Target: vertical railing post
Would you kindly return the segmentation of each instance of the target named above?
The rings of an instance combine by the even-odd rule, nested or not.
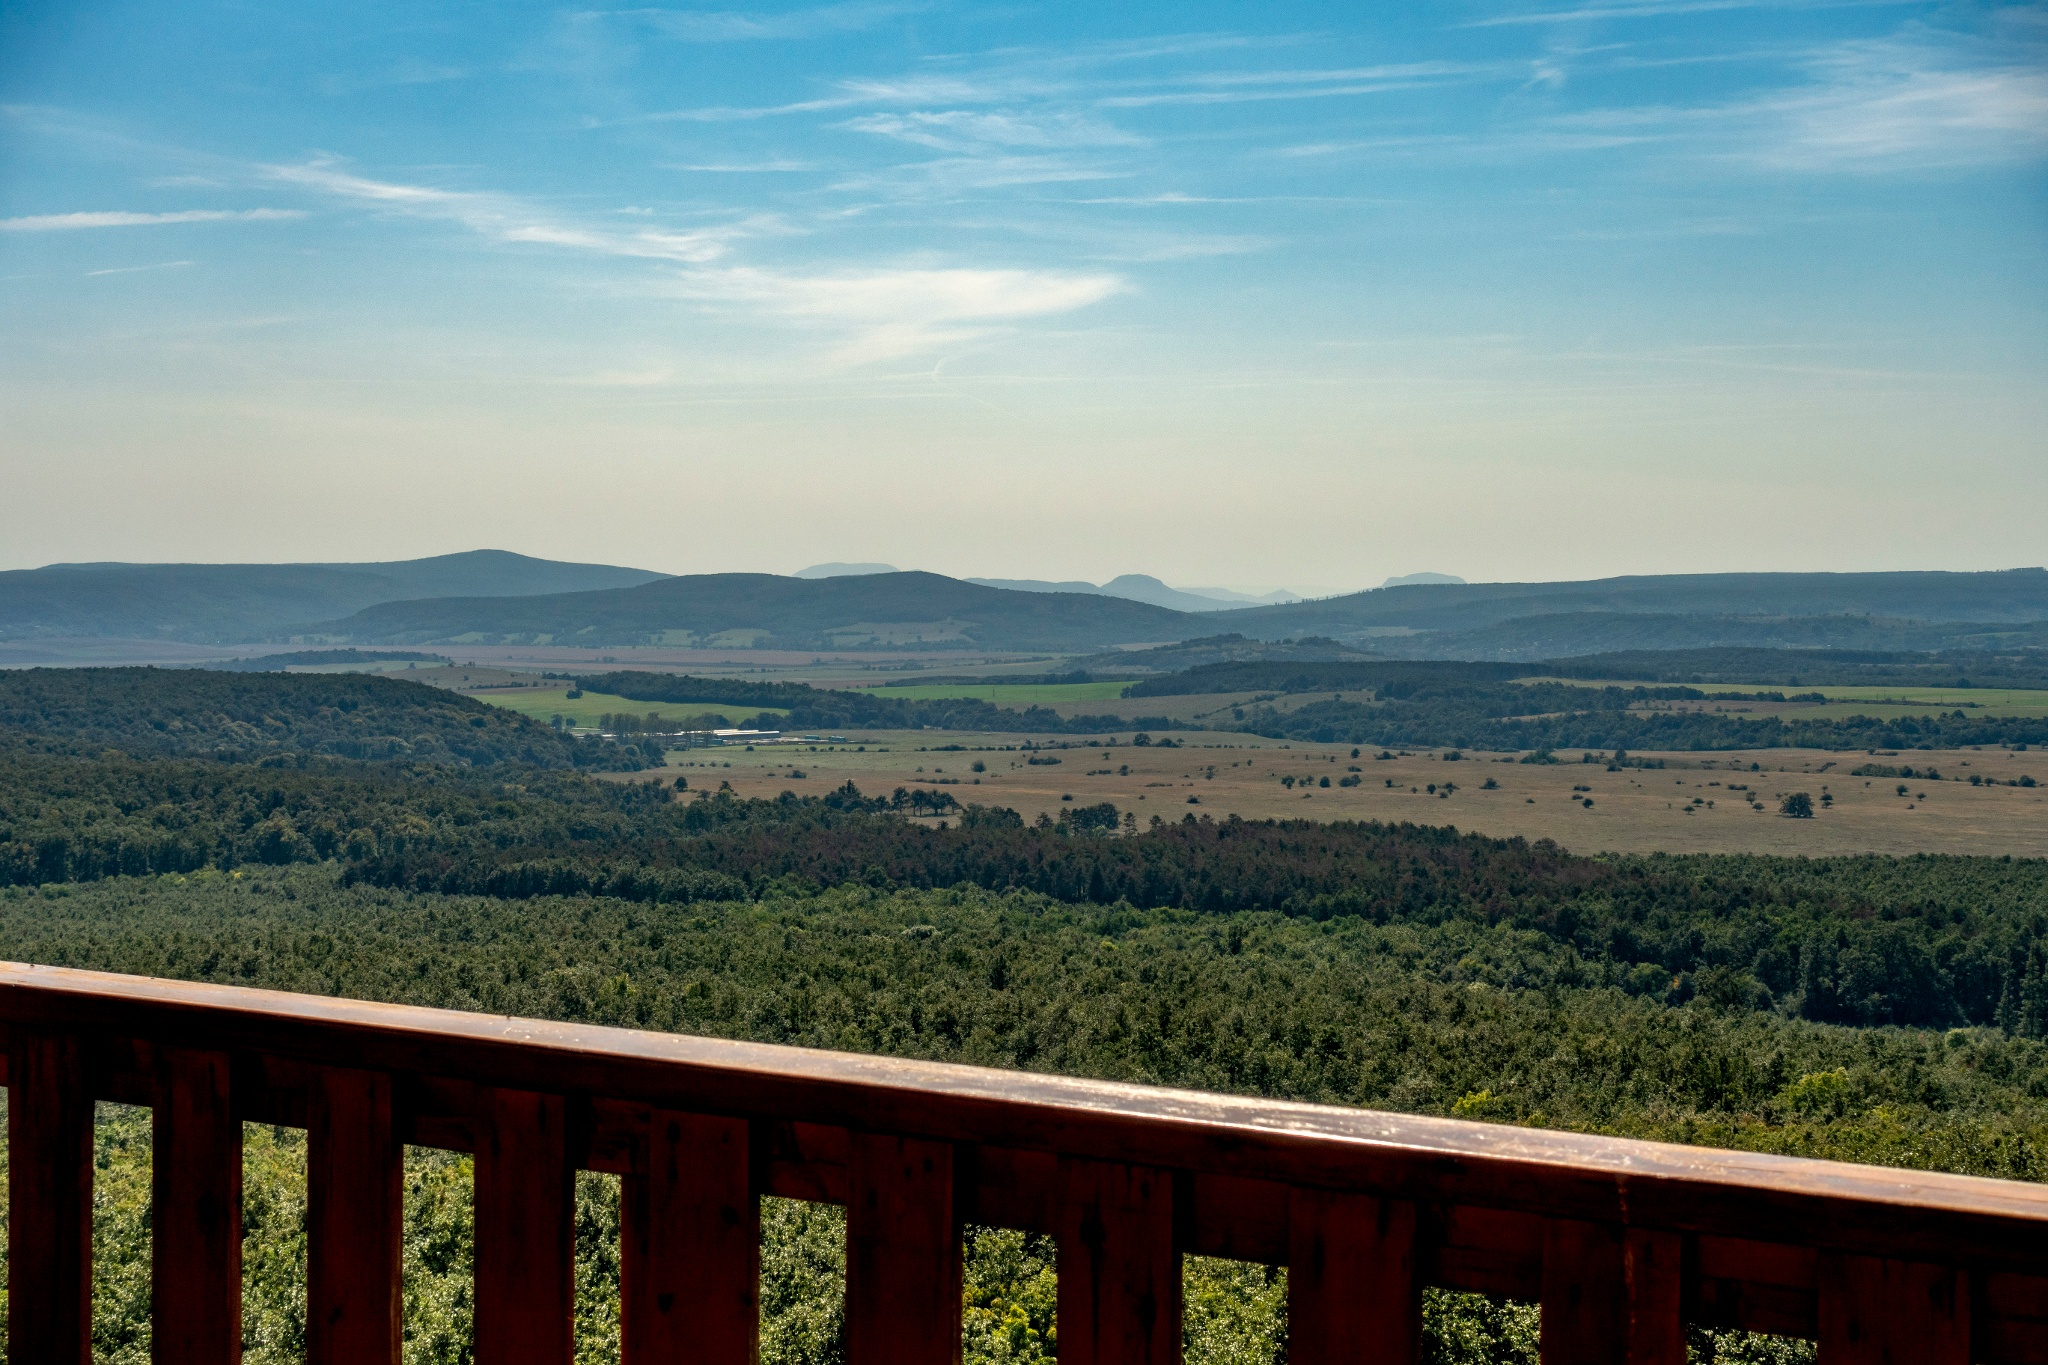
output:
[[[1971,1340],[1970,1299],[1967,1273],[1951,1267],[1872,1257],[1834,1254],[1821,1256],[1818,1268],[1818,1364],[1828,1365],[1969,1365]]]
[[[231,1104],[229,1059],[226,1053],[167,1049],[160,1054],[159,1087],[153,1114],[152,1169],[152,1336],[154,1365],[231,1365],[241,1357],[241,1221],[242,1133]]]
[[[962,1349],[962,1278],[960,1232],[954,1216],[954,1164],[951,1144],[855,1132],[851,1137],[847,1226],[846,1347],[847,1365],[958,1365]]]
[[[749,1152],[749,1125],[745,1120],[656,1110],[651,1116],[644,1168],[625,1176],[622,1185],[621,1288],[623,1365],[751,1365],[758,1357],[760,1215]]]
[[[1682,1312],[1681,1240],[1676,1234],[1646,1232],[1609,1224],[1553,1219],[1545,1224],[1543,1248],[1540,1347],[1542,1365],[1685,1365],[1687,1357]]]
[[[400,1354],[400,1258],[402,1206],[402,1150],[394,1130],[391,1079],[378,1073],[334,1068],[319,1071],[310,1097],[307,1160],[307,1365],[397,1365]]]
[[[1061,1365],[1180,1365],[1182,1345],[1181,1265],[1175,1239],[1172,1177],[1169,1172],[1138,1166],[1061,1158],[1057,1306]]]
[[[16,1030],[9,1045],[9,1252],[8,1269],[10,1354],[13,1360],[88,1365],[91,1359],[91,1256],[94,1106],[79,1038]]]
[[[1413,1203],[1295,1188],[1289,1200],[1288,1320],[1288,1359],[1296,1365],[1337,1365],[1356,1361],[1371,1365],[1414,1365],[1420,1353],[1420,1285],[1416,1263],[1417,1211]]]
[[[573,1174],[566,1130],[567,1106],[561,1097],[507,1089],[490,1090],[478,1132],[474,1187],[475,1365],[571,1365],[573,1354]]]

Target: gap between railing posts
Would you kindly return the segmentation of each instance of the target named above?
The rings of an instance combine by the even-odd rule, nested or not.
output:
[[[1418,1361],[1425,1285],[1536,1301],[1545,1364],[1683,1365],[1688,1323],[1816,1339],[1822,1365],[2048,1365],[2048,1187],[1031,1074],[0,963],[10,1154],[10,1345],[15,1361],[89,1362],[94,1103],[105,1099],[151,1107],[154,1360],[175,1365],[239,1358],[241,1125],[248,1120],[305,1129],[307,1172],[306,1340],[308,1365],[399,1361],[403,1146],[437,1147],[474,1154],[474,1348],[477,1365],[569,1365],[572,1356],[574,1179],[579,1168],[621,1177],[620,1311],[625,1365],[751,1365],[759,1353],[761,1197],[837,1202],[846,1208],[845,1336],[847,1365],[942,1365],[961,1357],[963,1227],[1015,1227],[1056,1241],[1058,1350],[1065,1365],[1172,1365],[1182,1354],[1182,1256],[1195,1253],[1287,1267],[1288,1359],[1297,1364]]]

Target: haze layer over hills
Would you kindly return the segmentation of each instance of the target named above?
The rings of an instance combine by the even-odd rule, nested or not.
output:
[[[379,563],[287,564],[57,564],[37,569],[0,572],[0,640],[46,636],[156,638],[207,643],[259,640],[386,601],[457,596],[479,598],[619,588],[664,577],[646,570],[543,560],[505,551],[487,549],[412,560]]]
[[[1991,573],[1727,574],[1625,577],[1576,583],[1404,584],[1313,601],[1237,608],[1133,574],[1107,584],[955,579],[919,571],[799,576],[716,574],[673,577],[616,566],[555,563],[496,550],[385,564],[227,565],[64,565],[0,575],[0,640],[115,638],[221,645],[266,642],[324,646],[506,644],[814,649],[960,648],[1074,654],[1236,635],[1250,642],[1319,641],[1344,652],[1411,658],[1536,660],[1620,650],[1744,647],[1930,651],[2048,647],[2048,572],[2038,568]]]

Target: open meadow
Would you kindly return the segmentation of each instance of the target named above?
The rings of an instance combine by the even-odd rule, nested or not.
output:
[[[1188,816],[1442,823],[1489,835],[1550,839],[1576,852],[1749,852],[1816,856],[1872,852],[2048,856],[2048,754],[1989,749],[1880,756],[1794,749],[1632,755],[1632,766],[1610,771],[1604,756],[1562,751],[1554,764],[1524,763],[1517,756],[1420,749],[1378,751],[1206,732],[1176,732],[1173,747],[1133,746],[1129,734],[1099,740],[918,731],[849,734],[847,745],[780,745],[671,752],[668,769],[697,789],[729,782],[740,796],[820,795],[849,780],[869,795],[886,795],[896,787],[935,786],[961,802],[1015,808],[1027,819],[1105,800],[1137,815],[1141,825]],[[1813,819],[1788,818],[1778,811],[1782,796],[1805,791],[1816,804]],[[1851,775],[1865,764],[1940,773],[1939,779]],[[2043,786],[2008,785],[2030,775]]]

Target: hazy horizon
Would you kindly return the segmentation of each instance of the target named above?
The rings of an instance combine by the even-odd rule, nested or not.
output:
[[[482,546],[670,572],[792,572],[816,560],[883,561],[955,575],[1352,591],[1422,569],[1496,582],[1738,570],[1999,569],[2042,562],[2048,499],[2048,6],[1668,0],[1616,4],[1462,3],[1366,14],[1334,5],[978,8],[887,0],[742,9],[395,6],[295,12],[152,0],[90,8],[31,2],[0,15],[1,569],[80,561],[324,562],[405,559]]]

